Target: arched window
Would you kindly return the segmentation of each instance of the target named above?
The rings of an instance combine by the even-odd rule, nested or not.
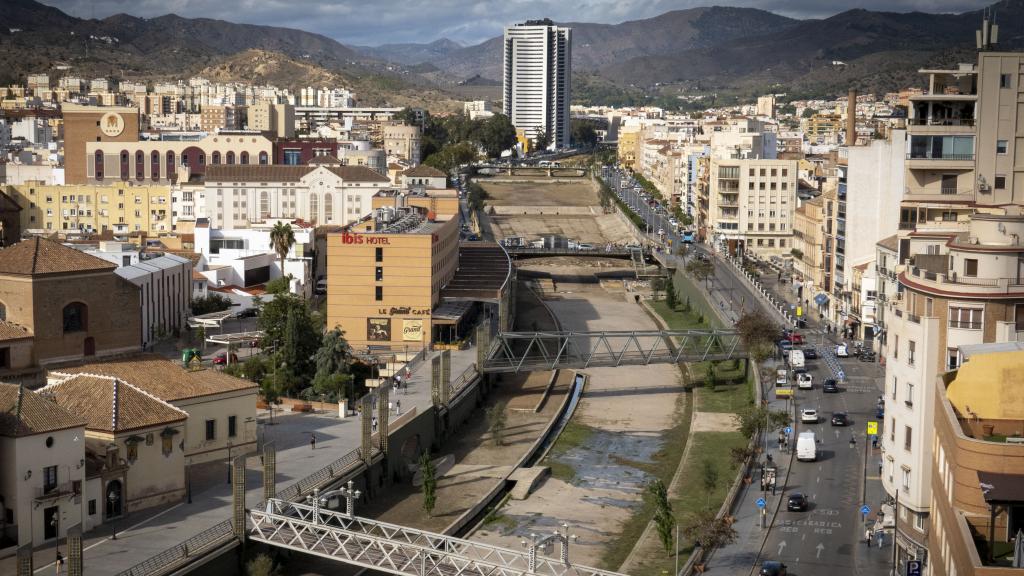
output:
[[[104,158],[102,150],[97,150],[94,155],[94,164],[95,180],[103,180],[104,174]]]
[[[309,206],[310,206],[309,219],[314,222],[319,221],[319,196],[315,193],[310,193]]]
[[[173,151],[168,151],[166,154],[166,168],[168,176],[169,177],[176,171],[175,154]]]
[[[120,179],[126,182],[129,178],[129,154],[127,150],[122,150],[120,154]]]
[[[188,152],[183,152],[181,156],[181,165],[184,166],[189,166],[189,161],[190,161]]]
[[[324,198],[325,220],[327,222],[333,222],[333,198],[331,193],[327,193]]]
[[[215,151],[212,155],[212,164],[216,165],[220,164],[221,159],[221,155],[219,151]]]
[[[235,155],[233,151],[230,151],[226,153],[226,164],[231,165],[235,164]]]
[[[270,211],[269,192],[265,191],[260,191],[260,203],[259,205],[260,215],[262,218],[266,218],[270,216]]]
[[[242,151],[240,155],[240,164],[247,165],[249,164],[249,156],[248,152],[247,152]]]
[[[151,152],[151,179],[154,181],[158,181],[160,178],[160,154],[156,151]]]
[[[205,166],[206,162],[206,158],[204,153],[200,153],[199,156],[199,166]]]
[[[268,156],[266,152],[260,152],[259,157],[259,164],[262,165],[267,165],[268,163]]]
[[[75,302],[65,306],[63,310],[63,333],[87,331],[87,306],[83,303],[79,302]]]
[[[144,153],[140,150],[138,150],[135,155],[135,165],[136,179],[140,181],[144,179],[144,170],[145,158]]]

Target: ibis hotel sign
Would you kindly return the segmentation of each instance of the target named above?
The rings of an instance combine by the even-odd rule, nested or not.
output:
[[[389,245],[390,238],[385,236],[369,234],[346,233],[341,234],[341,242],[345,245]]]

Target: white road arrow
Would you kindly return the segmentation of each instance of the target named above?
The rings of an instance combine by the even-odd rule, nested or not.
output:
[[[815,557],[820,558],[821,553],[825,547],[822,543],[819,543],[816,547],[817,556]]]
[[[786,545],[786,541],[781,541],[779,544],[778,555],[781,556]]]

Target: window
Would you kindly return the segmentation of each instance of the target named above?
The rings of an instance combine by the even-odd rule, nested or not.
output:
[[[978,259],[964,259],[964,276],[971,277],[977,277],[978,271]]]
[[[892,387],[891,398],[896,401],[897,394],[898,382],[898,378],[894,376],[893,379],[892,383]]]
[[[979,308],[972,308],[957,306],[949,306],[949,328],[955,328],[980,330],[982,326],[983,309]]]
[[[130,440],[126,442],[126,456],[128,461],[132,463],[138,459],[138,442]]]
[[[1008,140],[997,140],[996,146],[996,150],[997,154],[1001,154],[1002,155],[1007,154],[1008,148]]]
[[[92,516],[96,514],[96,500],[91,498],[88,502],[88,515]]]
[[[79,332],[87,330],[87,308],[85,304],[79,302],[75,302],[64,307],[63,312],[63,332]]]
[[[383,299],[383,287],[381,286],[376,286],[375,289],[375,300],[378,301],[382,301]]]
[[[916,345],[915,341],[908,341],[908,365],[913,366],[915,357]]]
[[[1005,175],[996,175],[994,179],[994,185],[995,189],[1000,190],[1005,189],[1005,185],[1006,179]]]
[[[57,488],[57,465],[43,467],[43,489],[44,493],[49,493]]]
[[[905,426],[904,447],[905,450],[910,451],[912,444],[912,428],[909,426]]]
[[[890,436],[889,434],[890,440],[890,442],[894,443],[895,441],[895,431],[896,427],[895,423],[895,419],[893,416],[891,419],[891,424],[889,428]]]
[[[382,262],[383,260],[383,248],[379,247],[375,247],[375,262]]]
[[[237,433],[236,427],[237,417],[233,415],[228,417],[228,437],[236,437]]]
[[[206,440],[209,441],[215,440],[215,420],[206,420],[205,424],[206,434]]]
[[[924,532],[925,526],[925,513],[913,513],[914,521],[913,523],[916,530]]]
[[[268,156],[266,152],[260,152],[259,157],[259,164],[262,165],[267,165],[268,163]]]
[[[375,270],[375,280],[378,281],[382,281],[383,279],[383,267],[378,266]]]
[[[1000,74],[1000,88],[1012,88],[1012,79],[1010,74]]]
[[[952,370],[957,369],[959,365],[959,360],[957,350],[956,348],[947,348],[947,369]]]
[[[909,490],[910,486],[911,472],[909,468],[903,466],[902,471],[902,481],[904,490]]]
[[[906,386],[906,392],[905,403],[908,407],[913,405],[914,384],[907,381]]]

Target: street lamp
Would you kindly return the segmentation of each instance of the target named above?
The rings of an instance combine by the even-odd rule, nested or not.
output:
[[[56,563],[60,556],[59,549],[59,536],[57,532],[58,520],[58,511],[55,511],[53,515],[51,516],[50,525],[53,529],[55,546],[55,561]],[[59,570],[59,564],[57,564]]]
[[[119,499],[119,497],[112,488],[108,493],[107,497],[110,504],[111,516],[114,516],[113,512],[115,512]],[[116,541],[116,530],[112,524],[111,527],[111,539]]]
[[[232,480],[232,474],[231,455],[232,443],[228,440],[227,447],[227,483],[230,484]]]
[[[192,459],[193,458],[189,457],[186,464],[186,485],[187,503],[192,504],[191,476],[191,471]]]
[[[354,488],[354,482],[350,480],[344,488],[334,490],[320,494],[318,490],[314,489],[315,502],[311,501],[311,497],[307,496],[307,501],[313,502],[314,510],[314,514],[317,514],[321,505],[326,505],[330,498],[340,496],[346,499],[346,507],[345,514],[350,518],[354,518],[354,506],[355,500],[361,497],[361,491]]]

